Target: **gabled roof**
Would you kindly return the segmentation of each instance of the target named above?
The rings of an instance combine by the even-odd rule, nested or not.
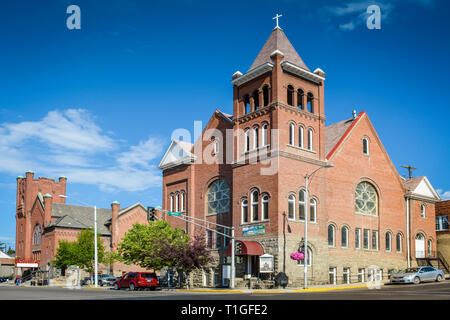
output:
[[[196,161],[196,157],[194,151],[194,144],[187,142],[174,139],[169,146],[158,166],[159,169],[163,170],[171,168],[183,164],[190,164]],[[233,126],[232,115],[226,113],[216,109],[208,122],[203,129],[201,136],[197,139],[196,143],[201,143],[206,130],[212,122],[215,116],[225,120],[229,126]]]
[[[325,153],[327,156],[330,152],[338,143],[347,131],[355,119],[351,118],[325,127]]]
[[[352,130],[366,112],[362,111],[355,119],[350,119],[325,127],[325,147],[326,159],[329,160],[336,152],[350,134]]]
[[[119,211],[118,217],[119,217],[125,214],[136,207],[140,207],[139,206],[145,211],[147,211],[147,208],[143,206],[140,202],[137,203],[128,207],[124,208]],[[112,220],[112,218],[111,218],[106,221],[106,225],[107,225],[111,224]]]
[[[158,166],[158,168],[163,170],[169,168],[182,164],[188,164],[192,162],[195,158],[195,156],[192,152],[193,145],[189,142],[174,139],[169,146]]]
[[[47,228],[56,227],[72,228],[79,229],[94,228],[94,208],[75,205],[71,205],[59,203],[52,203],[52,218],[57,218],[48,225]],[[111,210],[107,209],[97,208],[97,221],[98,233],[105,235],[109,235],[111,234],[109,230],[105,225],[108,219],[111,218]]]
[[[422,176],[420,177],[414,177],[410,179],[403,179],[403,183],[405,187],[407,196],[409,196],[429,199],[430,200],[440,201],[440,198],[438,194],[432,186],[426,176]]]
[[[273,63],[270,57],[273,52],[277,50],[281,52],[284,56],[283,60],[291,63],[299,67],[310,71],[301,58],[288,39],[280,27],[274,29],[256,58],[249,70],[249,71],[258,67],[266,63]]]

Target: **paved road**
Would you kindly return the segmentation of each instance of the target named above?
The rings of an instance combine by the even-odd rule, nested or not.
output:
[[[307,299],[318,300],[384,300],[389,299],[414,300],[418,299],[423,300],[450,300],[450,281],[445,281],[440,283],[427,283],[416,285],[386,285],[379,289],[369,289],[365,288],[355,289],[338,290],[323,292],[281,293],[262,293],[258,294],[236,293],[213,293],[197,292],[159,291],[138,291],[132,292],[125,290],[103,290],[70,289],[51,287],[28,287],[0,286],[0,300],[18,300],[22,299],[31,300],[303,300]]]

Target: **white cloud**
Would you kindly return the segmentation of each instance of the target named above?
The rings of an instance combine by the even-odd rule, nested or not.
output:
[[[160,186],[162,180],[160,171],[151,162],[161,156],[163,149],[164,141],[151,136],[146,141],[140,141],[138,145],[119,148],[123,144],[123,140],[111,138],[111,134],[104,134],[91,115],[86,110],[78,109],[70,109],[62,111],[51,111],[41,120],[32,122],[10,123],[0,125],[0,153],[4,156],[0,157],[0,172],[4,172],[23,175],[24,171],[31,170],[38,172],[41,176],[55,177],[63,175],[68,177],[69,182],[97,185],[104,191],[110,192],[123,191],[142,191],[155,186]]]
[[[439,195],[442,201],[443,200],[450,200],[450,190],[448,191],[444,191],[441,189],[436,189],[436,191]]]

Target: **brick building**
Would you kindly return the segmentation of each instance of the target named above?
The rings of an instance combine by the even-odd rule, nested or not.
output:
[[[437,248],[438,254],[442,255],[442,256],[446,262],[450,262],[450,235],[449,222],[448,218],[450,215],[450,200],[445,201],[436,202],[436,224],[437,244]]]
[[[426,177],[404,179],[398,173],[366,112],[354,113],[352,118],[325,126],[325,73],[319,68],[312,71],[307,67],[282,30],[277,25],[245,75],[238,71],[232,75],[233,93],[233,115],[215,110],[194,145],[185,137],[172,141],[159,166],[163,173],[163,210],[181,211],[190,216],[233,227],[241,250],[238,254],[236,269],[236,286],[246,285],[249,279],[267,279],[284,270],[288,276],[290,287],[303,284],[303,261],[290,260],[290,254],[303,248],[305,218],[308,222],[309,284],[364,281],[377,265],[385,279],[390,269],[399,269],[416,264],[416,257],[434,254],[436,249],[435,212],[434,206],[439,197]],[[222,274],[229,262],[228,240],[211,232],[205,233],[216,261],[198,279],[205,286],[226,284]],[[274,274],[260,273],[259,257],[264,254],[274,256]],[[186,228],[188,233],[205,232],[171,216],[171,223]],[[308,196],[306,195],[305,176],[311,173]],[[307,206],[310,214],[306,216]]]
[[[49,270],[57,250],[59,240],[76,241],[78,235],[81,230],[94,227],[94,208],[90,207],[66,204],[65,198],[59,195],[66,195],[67,177],[60,177],[58,181],[41,177],[35,180],[33,171],[27,171],[25,177],[19,176],[17,180],[16,234],[16,259],[42,270]],[[116,250],[119,242],[134,223],[147,223],[147,209],[140,203],[121,209],[119,202],[115,201],[111,205],[111,209],[97,208],[97,221],[98,231],[106,251]],[[123,271],[146,271],[139,267],[116,262],[111,266],[99,265],[99,272],[110,273],[116,275],[121,275]],[[25,271],[18,268],[18,273]]]

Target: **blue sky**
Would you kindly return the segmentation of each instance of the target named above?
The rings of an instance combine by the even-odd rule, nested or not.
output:
[[[158,1],[105,0],[89,1],[16,1],[3,2],[0,7],[0,215],[0,240],[13,243],[15,228],[16,177],[32,169],[36,175],[57,179],[61,174],[68,177],[67,194],[90,204],[108,208],[115,199],[125,206],[139,201],[145,205],[161,205],[161,172],[156,168],[175,128],[193,129],[193,120],[207,122],[216,107],[232,114],[232,95],[231,76],[236,70],[246,73],[274,26],[273,15],[282,14],[280,25],[308,67],[313,70],[318,67],[326,72],[325,109],[328,124],[350,118],[352,109],[367,112],[392,160],[401,174],[406,174],[401,165],[410,164],[418,168],[414,175],[426,175],[444,199],[450,197],[448,106],[450,99],[449,81],[450,29],[448,22],[449,4],[445,0],[373,1],[295,1],[289,0],[267,1]],[[379,5],[382,13],[381,30],[367,30],[364,11],[371,4]],[[76,3],[81,9],[81,30],[68,30],[66,7]]]

